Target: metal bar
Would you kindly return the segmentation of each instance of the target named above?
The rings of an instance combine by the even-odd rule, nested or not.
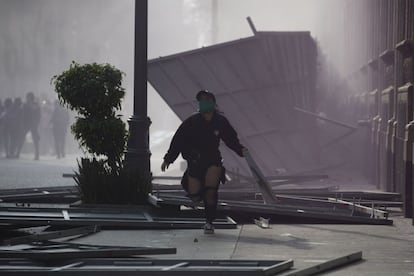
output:
[[[321,120],[323,120],[331,123],[336,125],[344,127],[348,129],[355,130],[358,128],[356,127],[351,125],[335,120],[324,117],[309,111],[299,108],[295,107],[294,110],[298,111],[304,114],[312,116]]]
[[[8,250],[0,250],[0,258],[23,258],[44,261],[63,260],[83,258],[90,258],[125,257],[137,255],[147,255],[170,254],[176,254],[176,248],[166,248],[144,247],[126,247],[98,246],[82,244],[68,243],[47,242],[42,246],[17,250],[10,249]],[[57,251],[53,250],[60,249]]]
[[[201,213],[199,217],[186,217],[182,215],[179,217],[171,217],[171,214],[164,216],[152,216],[153,221],[149,221],[141,209],[125,208],[65,208],[70,216],[70,220],[63,219],[60,208],[0,207],[0,223],[11,223],[15,225],[26,226],[53,225],[66,225],[75,226],[98,225],[102,228],[120,228],[157,229],[196,229],[200,228],[205,224],[205,220]],[[226,219],[219,219],[216,222],[216,228],[227,229],[233,229],[238,226]],[[151,215],[149,208],[146,212]]]
[[[36,199],[41,199],[46,198],[44,199],[57,198],[63,198],[66,196],[74,196],[78,197],[79,192],[77,186],[66,186],[62,187],[47,187],[16,189],[8,189],[0,190],[0,202],[25,201],[25,202],[32,201]],[[73,201],[77,199],[73,199]]]
[[[339,197],[345,200],[349,200],[353,198],[359,198],[363,201],[366,200],[373,201],[371,200],[380,201],[384,204],[388,202],[397,205],[401,200],[401,195],[398,193],[387,192],[357,191],[349,190],[343,191],[338,189],[338,186],[331,186],[312,188],[294,188],[288,189],[277,186],[272,188],[278,195],[282,195],[309,196],[314,198],[318,198]],[[229,183],[220,187],[219,193],[222,195],[222,198],[227,198],[227,194],[233,198],[240,197],[252,196],[257,193],[254,188],[254,183],[240,183],[240,185],[234,185]],[[164,187],[171,185],[162,185],[155,188],[154,194],[178,194],[185,195],[180,186],[172,187],[172,191]]]
[[[276,185],[271,181],[272,190],[278,194],[284,194],[307,195],[311,195],[320,194],[321,196],[329,193],[330,196],[334,196],[338,191],[338,186],[325,186],[309,188],[302,186],[298,188],[281,188],[278,181]],[[219,193],[224,194],[228,194],[232,193],[235,195],[232,197],[236,197],[240,195],[244,195],[258,192],[253,188],[253,182],[252,184],[245,182],[244,183],[228,184],[220,187]],[[153,194],[166,193],[170,193],[185,194],[181,187],[167,187],[171,185],[164,185],[160,184],[159,186],[153,188]],[[297,183],[290,181],[283,181],[283,183]]]
[[[18,244],[29,243],[37,241],[41,241],[72,236],[78,235],[82,235],[99,232],[100,228],[95,225],[93,226],[82,227],[65,230],[60,231],[56,231],[45,233],[35,234],[21,237],[17,237],[4,240],[0,243],[3,245],[14,245]]]
[[[319,208],[308,206],[301,206],[277,204],[265,204],[254,202],[227,200],[224,201],[220,200],[218,206],[218,210],[228,212],[226,213],[242,214],[247,216],[252,215],[271,215],[296,218],[304,218],[320,220],[331,222],[342,222],[362,224],[387,225],[391,225],[393,221],[388,219],[376,218],[372,218],[365,214],[351,216],[351,213],[348,208],[339,210],[340,209],[333,210],[330,208]],[[159,205],[161,206],[180,205],[192,204],[188,198],[174,196],[168,196],[164,195]]]
[[[93,220],[89,223],[97,224],[101,227],[105,229],[115,229],[119,228],[138,229],[200,229],[205,223],[205,219],[196,219],[185,221],[177,217],[175,221],[172,219],[168,221],[158,222],[149,222],[145,221],[137,222],[109,221],[105,221]],[[65,226],[69,225],[74,226],[80,226],[85,225],[88,223],[82,220],[61,221],[57,220],[41,219],[13,218],[6,219],[1,219],[0,222],[5,223],[11,223],[17,226],[25,226],[29,227],[38,226],[50,225],[57,226]],[[219,219],[215,221],[215,227],[218,229],[234,229],[238,226],[226,220]]]
[[[251,18],[250,17],[249,15],[247,18],[246,18],[251,29],[254,35],[258,34],[257,33],[257,31],[255,26]]]
[[[169,180],[181,180],[182,178],[183,177],[168,176],[153,176],[153,179]]]
[[[57,267],[50,270],[54,272],[56,271],[59,271],[70,268],[75,267],[77,267],[83,264],[83,262],[75,262],[67,265],[61,266],[63,267]]]
[[[322,184],[320,187],[306,187],[302,186],[298,188],[281,188],[282,184],[292,183],[297,184],[301,184],[302,180],[298,182],[289,180],[281,181],[276,180],[274,181],[270,181],[273,190],[278,193],[289,194],[305,194],[326,193],[330,192],[331,195],[339,191],[338,188],[340,186],[326,186]],[[230,180],[220,187],[219,192],[233,192],[234,194],[243,193],[249,193],[256,192],[253,182],[238,182],[237,179]],[[181,185],[171,184],[153,184],[153,193],[184,193]]]
[[[171,259],[151,259],[117,258],[93,259],[95,258],[69,260],[70,262],[57,265],[50,263],[46,266],[41,263],[20,259],[6,258],[8,259],[0,259],[0,273],[5,274],[8,272],[14,275],[49,275],[58,270],[60,275],[86,275],[90,276],[95,275],[102,275],[103,272],[110,273],[115,273],[122,276],[130,276],[139,274],[159,276],[166,275],[181,275],[218,276],[222,275],[237,276],[270,276],[290,269],[293,265],[293,260],[285,260],[281,261],[275,260],[205,260]]]
[[[329,177],[328,175],[324,174],[317,174],[313,175],[287,175],[273,176],[269,176],[265,178],[268,180],[282,180],[301,181],[310,181],[315,180],[328,179]]]
[[[69,191],[74,192],[78,191],[78,187],[74,185],[70,186],[55,186],[41,187],[27,188],[7,189],[0,189],[0,196],[9,195],[21,194],[30,193],[50,193],[56,191]]]
[[[248,151],[247,153],[246,151],[245,158],[252,173],[255,178],[256,182],[258,185],[258,187],[262,194],[263,199],[265,204],[275,203],[276,199],[272,190],[270,186],[267,182],[265,178],[260,169]]]
[[[189,262],[182,262],[178,263],[174,265],[166,267],[161,269],[162,271],[166,271],[174,269],[181,267],[188,266],[189,264]]]
[[[293,175],[285,175],[267,176],[263,177],[267,180],[301,180],[303,181],[308,180],[315,180],[326,179],[330,177],[326,174],[322,174],[304,175],[295,174]],[[242,178],[252,180],[253,178],[243,175],[240,174],[231,170],[226,170],[226,173],[233,176],[242,177]]]
[[[275,275],[279,273],[280,272],[290,269],[293,265],[293,260],[288,260],[279,264],[276,264],[272,266],[270,266],[266,269],[265,274],[266,275]]]
[[[287,276],[302,276],[315,275],[329,270],[335,268],[345,265],[353,263],[362,259],[362,251],[360,251],[351,254],[334,259],[328,261],[311,267],[296,271],[293,272],[286,275]]]
[[[296,208],[305,207],[309,207],[314,209],[318,207],[327,208],[332,208],[332,206],[338,206],[347,211],[351,205],[354,209],[356,204],[344,200],[334,199],[324,197],[316,196],[309,196],[287,195],[282,195],[278,194],[277,197],[278,203],[276,204],[279,208],[292,207]],[[176,200],[180,202],[186,203],[190,203],[192,201],[187,200],[183,195],[167,193],[161,194],[161,196],[168,200],[171,199]],[[369,207],[361,206],[359,202],[357,207],[359,208],[356,210],[366,216],[372,214],[373,211]],[[244,203],[248,205],[252,204],[256,205],[261,203],[257,201],[249,201]],[[242,202],[235,200],[231,201],[231,200],[222,199],[221,202]],[[386,212],[381,211],[379,217],[386,216]],[[160,204],[163,200],[154,196]],[[368,202],[372,204],[372,201]]]
[[[360,205],[371,205],[371,204],[375,207],[379,208],[384,207],[393,207],[402,208],[403,206],[403,202],[399,201],[364,201],[364,200],[359,202]]]
[[[374,209],[369,207],[354,203],[351,203],[343,200],[332,198],[328,198],[328,200],[332,202],[336,202],[347,205],[352,208],[359,211],[370,215],[374,217],[375,218],[387,219],[388,217],[388,212],[382,211],[383,210]]]

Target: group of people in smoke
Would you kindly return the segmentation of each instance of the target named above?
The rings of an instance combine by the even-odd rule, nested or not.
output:
[[[45,118],[41,105],[33,92],[28,92],[25,96],[25,102],[21,97],[7,98],[3,101],[0,100],[0,153],[7,158],[12,159],[18,159],[27,140],[29,132],[33,145],[34,159],[38,160],[41,153],[40,141],[47,138],[48,133],[42,133],[40,126],[43,120],[48,119],[47,123],[52,129],[54,144],[54,152],[59,159],[65,157],[65,139],[69,123],[69,114],[67,110],[58,103],[57,99],[55,102],[49,118]]]

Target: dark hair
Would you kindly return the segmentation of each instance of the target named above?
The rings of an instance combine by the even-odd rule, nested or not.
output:
[[[216,99],[213,93],[212,93],[207,90],[203,90],[199,91],[196,95],[196,97],[197,101],[201,101],[200,100],[203,96],[209,99],[213,100],[214,103],[216,103]]]

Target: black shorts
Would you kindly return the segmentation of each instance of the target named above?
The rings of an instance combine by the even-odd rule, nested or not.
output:
[[[194,162],[188,161],[187,164],[187,169],[184,173],[183,177],[182,178],[181,184],[186,192],[188,189],[188,176],[198,179],[201,183],[204,186],[204,182],[207,171],[211,166],[217,166],[222,168],[222,173],[220,178],[220,182],[224,184],[225,180],[225,169],[221,161]]]
[[[192,177],[196,178],[202,182],[203,182],[206,175],[207,171],[211,166],[215,166],[222,167],[222,162],[217,160],[213,161],[214,160],[210,160],[206,161],[188,161],[187,163],[187,167],[188,175]]]

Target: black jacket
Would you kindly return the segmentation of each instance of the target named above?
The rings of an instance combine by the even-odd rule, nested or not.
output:
[[[240,143],[236,132],[227,119],[222,115],[216,112],[211,121],[205,120],[202,114],[198,113],[193,114],[182,123],[174,135],[167,153],[164,157],[165,163],[173,163],[181,152],[184,159],[189,160],[193,158],[198,158],[211,161],[221,162],[221,155],[219,149],[220,139],[231,149],[236,152],[239,156],[243,156],[242,151],[243,147]]]

